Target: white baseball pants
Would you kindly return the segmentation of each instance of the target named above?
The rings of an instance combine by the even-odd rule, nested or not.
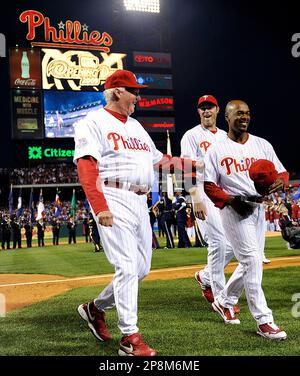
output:
[[[199,220],[197,217],[197,224],[204,239],[208,244],[208,250],[207,265],[201,274],[201,278],[205,285],[211,286],[214,297],[217,297],[224,288],[226,283],[224,272],[225,267],[232,259],[234,255],[232,247],[226,237],[222,222],[220,215],[220,209],[216,208],[212,202],[205,196],[204,200],[203,200],[207,210],[207,217],[205,221]],[[203,193],[201,197],[204,197]]]
[[[138,195],[132,192],[116,188],[108,188],[104,187],[103,191],[110,210],[114,218],[114,223],[112,227],[107,227],[98,225],[98,229],[105,253],[109,261],[115,267],[115,274],[113,280],[100,294],[94,301],[97,308],[104,311],[111,308],[116,307],[118,315],[118,326],[123,335],[129,335],[138,332],[137,322],[138,298],[138,284],[150,271],[152,252],[152,233],[148,211],[146,195]]]
[[[239,264],[227,283],[218,300],[221,305],[225,307],[229,307],[236,304],[244,285],[248,305],[251,313],[258,325],[273,321],[272,311],[268,307],[262,287],[262,277],[263,273],[262,260],[262,249],[264,249],[265,235],[265,216],[263,204],[253,204],[253,214],[244,219],[230,207],[226,207],[221,210],[221,216],[224,228],[228,238],[233,247],[234,252]]]

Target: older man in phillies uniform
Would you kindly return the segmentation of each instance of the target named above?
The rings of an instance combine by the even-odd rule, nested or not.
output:
[[[103,109],[93,112],[75,126],[75,157],[80,181],[91,206],[91,210],[96,221],[106,256],[115,269],[113,281],[92,301],[78,306],[78,313],[87,322],[90,329],[97,339],[107,342],[111,337],[105,322],[105,311],[116,306],[118,317],[118,326],[122,334],[118,353],[122,356],[154,356],[157,352],[148,346],[140,334],[137,325],[138,283],[149,273],[152,253],[152,234],[147,205],[147,194],[154,180],[154,166],[170,172],[171,165],[178,171],[187,170],[187,166],[195,166],[195,162],[165,155],[158,151],[149,135],[138,121],[129,116],[134,112],[136,102],[140,100],[139,89],[147,86],[138,84],[133,73],[126,70],[118,70],[106,79],[104,93],[107,104]]]
[[[268,307],[262,287],[262,249],[265,239],[265,215],[264,208],[262,203],[263,199],[256,189],[254,184],[249,175],[249,168],[255,160],[264,159],[273,162],[277,172],[277,179],[269,188],[269,194],[284,188],[288,183],[288,174],[276,155],[270,143],[263,139],[252,135],[247,132],[250,120],[250,113],[248,105],[240,100],[233,100],[227,104],[225,114],[229,127],[228,138],[222,142],[218,142],[211,146],[205,157],[205,176],[204,187],[206,194],[220,210],[223,225],[239,264],[224,288],[221,297],[217,297],[212,305],[213,309],[222,317],[226,324],[240,324],[239,320],[234,316],[233,307],[241,290],[241,282],[235,277],[236,273],[242,277],[249,309],[257,324],[258,334],[265,338],[276,340],[283,340],[288,336],[281,328],[274,323],[272,312]]]
[[[194,212],[198,214],[197,224],[204,239],[208,244],[208,264],[204,269],[195,273],[195,278],[202,290],[202,294],[207,301],[212,303],[223,289],[226,282],[224,272],[224,268],[234,256],[232,248],[226,237],[221,220],[219,208],[215,207],[211,201],[204,192],[203,185],[204,175],[198,171],[197,180],[197,187],[189,188],[193,203]],[[200,117],[201,123],[186,132],[181,141],[181,156],[203,162],[205,154],[211,145],[218,141],[224,141],[227,137],[226,132],[216,127],[216,122],[219,111],[218,103],[215,97],[211,95],[204,95],[199,98],[197,108]],[[234,307],[237,313],[239,311],[238,307]]]

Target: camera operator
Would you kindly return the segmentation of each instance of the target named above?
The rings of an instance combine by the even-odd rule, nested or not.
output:
[[[280,211],[280,216],[279,223],[281,230],[282,238],[288,242],[289,244],[289,248],[294,249],[299,249],[300,247],[300,228],[298,222],[292,220],[288,213],[288,209],[286,207],[282,207]]]

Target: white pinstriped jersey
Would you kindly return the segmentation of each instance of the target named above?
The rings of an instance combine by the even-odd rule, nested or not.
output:
[[[74,163],[79,158],[88,155],[94,157],[98,162],[99,172],[102,180],[118,180],[122,182],[150,188],[154,179],[153,165],[161,160],[163,156],[161,152],[157,150],[149,135],[138,121],[129,117],[125,124],[103,109],[90,113],[85,120],[80,121],[74,126],[75,132],[75,146]]]
[[[205,181],[212,182],[219,186],[231,195],[253,196],[257,196],[258,194],[254,186],[254,182],[249,178],[249,169],[252,163],[259,159],[266,159],[273,162],[278,173],[286,171],[276,155],[272,146],[269,142],[262,138],[249,134],[248,140],[243,145],[232,140],[228,137],[224,141],[216,143],[210,147],[205,157]]]
[[[209,130],[205,128],[200,124],[199,124],[186,132],[182,138],[181,143],[181,158],[189,158],[194,160],[199,161],[203,160],[206,153],[209,147],[215,142],[224,140],[227,136],[226,132],[218,128],[216,133],[214,133]],[[197,177],[198,181],[203,181],[204,177],[203,173],[198,172]]]

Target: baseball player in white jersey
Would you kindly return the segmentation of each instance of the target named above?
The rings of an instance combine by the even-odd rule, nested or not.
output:
[[[129,356],[153,356],[157,353],[145,343],[137,328],[138,283],[149,273],[152,253],[152,233],[147,204],[147,194],[152,185],[154,177],[153,165],[158,164],[168,172],[171,164],[178,165],[181,170],[192,162],[167,156],[158,151],[150,137],[141,124],[130,116],[134,111],[136,103],[140,99],[139,89],[147,86],[138,84],[133,73],[126,70],[118,70],[106,79],[104,92],[107,104],[104,108],[89,115],[75,126],[75,151],[74,160],[77,164],[79,178],[90,203],[107,258],[116,270],[113,280],[92,302],[79,305],[78,310],[81,317],[88,322],[89,327],[97,339],[104,341],[109,340],[111,336],[105,322],[105,311],[116,306],[119,321],[118,325],[122,335],[118,355]]]
[[[236,324],[241,323],[234,315],[233,306],[242,290],[241,278],[236,278],[236,274],[242,275],[247,300],[250,311],[256,321],[258,329],[257,333],[265,338],[278,340],[285,339],[288,335],[274,323],[272,312],[268,307],[262,288],[262,256],[261,247],[264,242],[265,232],[264,222],[265,214],[262,199],[249,176],[249,169],[254,160],[265,159],[273,162],[277,171],[277,179],[271,186],[268,193],[272,193],[283,188],[288,182],[288,174],[276,155],[270,143],[263,139],[252,135],[247,132],[250,119],[250,113],[248,105],[244,102],[239,100],[234,100],[227,104],[225,116],[229,126],[228,138],[211,146],[205,157],[205,177],[204,188],[207,195],[221,211],[221,216],[226,235],[233,247],[234,252],[239,264],[229,280],[220,296],[216,298],[212,305],[213,309],[221,315],[225,323]]]
[[[224,288],[226,282],[224,272],[224,268],[234,256],[232,248],[230,244],[226,238],[220,216],[220,209],[214,206],[212,202],[204,192],[203,184],[204,176],[203,171],[197,173],[197,187],[191,187],[190,192],[193,203],[194,212],[198,213],[197,224],[204,239],[208,244],[208,264],[204,269],[195,273],[195,278],[201,286],[203,296],[211,303],[214,301],[214,297],[217,297]],[[185,133],[181,141],[181,156],[203,162],[205,154],[211,145],[218,141],[224,141],[227,137],[226,132],[216,127],[216,121],[219,110],[218,102],[214,96],[210,95],[204,95],[199,98],[197,108],[200,117],[201,123]],[[235,307],[235,312],[239,311],[238,307]]]

